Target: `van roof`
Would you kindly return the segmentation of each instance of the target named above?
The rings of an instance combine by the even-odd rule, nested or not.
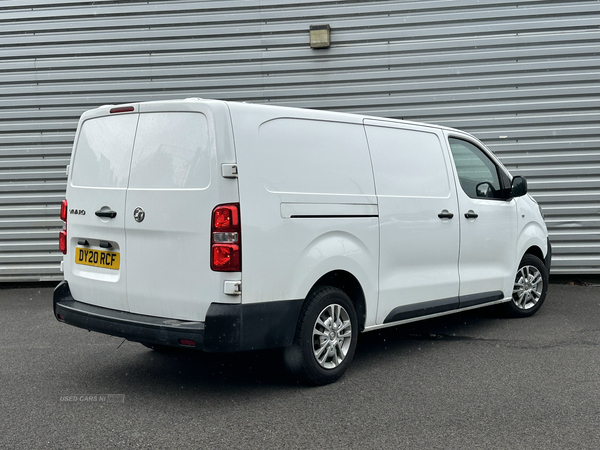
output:
[[[261,110],[270,109],[279,111],[282,114],[297,114],[301,111],[310,111],[313,117],[328,120],[336,119],[346,121],[352,123],[361,123],[366,119],[395,123],[402,123],[434,128],[469,136],[478,141],[476,137],[469,133],[464,131],[442,125],[391,118],[353,113],[341,112],[326,110],[264,104],[197,98],[179,99],[129,103],[114,105],[115,104],[104,105],[94,109],[86,111],[82,116],[83,120],[93,117],[107,115],[112,113],[121,112],[125,108],[130,107],[134,109],[126,112],[140,112],[140,110],[151,111],[155,109],[165,111],[171,107],[175,110],[182,108],[186,110],[193,109],[193,103],[198,104],[220,106],[226,105],[230,108],[240,109]]]

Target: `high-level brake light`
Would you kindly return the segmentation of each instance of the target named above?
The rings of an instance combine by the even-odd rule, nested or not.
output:
[[[134,107],[132,106],[127,106],[123,107],[116,107],[111,109],[110,112],[112,114],[117,113],[132,112],[134,111]]]

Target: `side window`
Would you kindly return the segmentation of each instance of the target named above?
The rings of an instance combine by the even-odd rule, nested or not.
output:
[[[495,198],[500,199],[504,198],[502,186],[499,176],[499,171],[496,165],[480,148],[466,141],[450,137],[449,142],[461,186],[465,193],[472,198]]]

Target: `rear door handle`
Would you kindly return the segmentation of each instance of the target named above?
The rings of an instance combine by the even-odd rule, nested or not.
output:
[[[470,210],[466,213],[465,214],[465,218],[470,219],[474,219],[478,217],[478,214],[471,210]]]
[[[454,215],[454,214],[446,210],[443,210],[442,212],[438,214],[438,217],[441,219],[452,219]]]
[[[110,210],[99,210],[95,212],[95,215],[99,217],[114,218],[117,216],[117,212]]]

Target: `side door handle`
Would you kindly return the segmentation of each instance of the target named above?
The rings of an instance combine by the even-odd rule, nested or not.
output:
[[[111,219],[116,217],[117,216],[117,212],[110,210],[99,210],[95,212],[95,215],[99,217],[111,218]]]
[[[470,219],[474,219],[478,217],[478,214],[471,210],[470,210],[466,213],[465,214],[465,218]]]
[[[449,212],[448,210],[444,209],[441,213],[437,214],[440,219],[452,219],[454,215],[454,214]]]

